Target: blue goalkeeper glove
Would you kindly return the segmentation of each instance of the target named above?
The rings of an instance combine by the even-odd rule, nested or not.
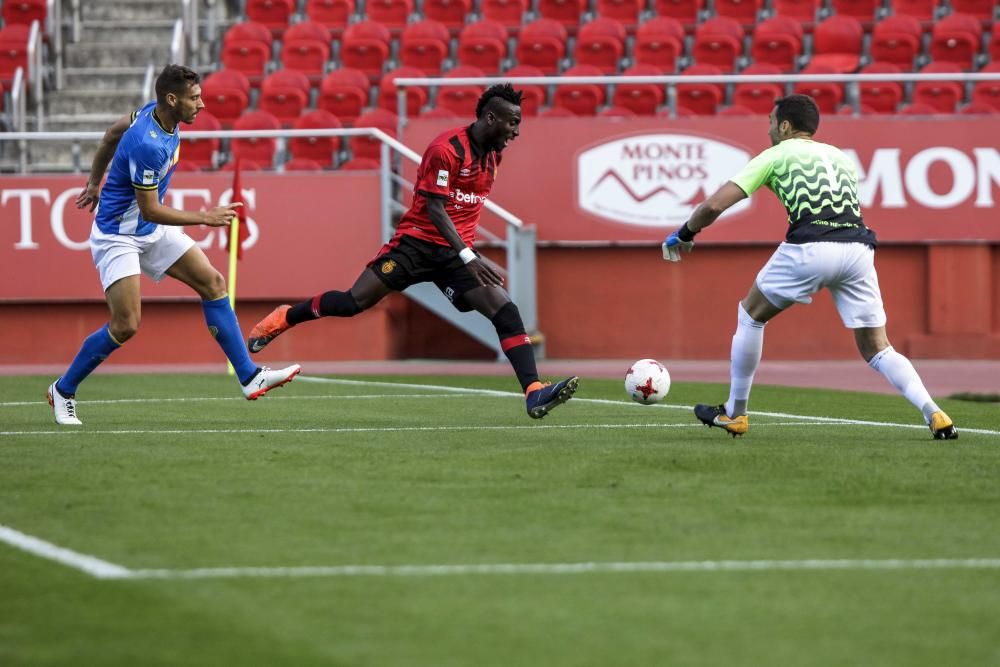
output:
[[[681,259],[681,251],[690,252],[694,246],[694,233],[689,230],[686,223],[666,237],[662,245],[663,259],[669,261],[678,263]]]

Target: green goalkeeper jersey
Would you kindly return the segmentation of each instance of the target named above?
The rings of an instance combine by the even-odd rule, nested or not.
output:
[[[786,139],[756,156],[731,180],[749,196],[764,184],[774,192],[787,210],[789,226],[786,235],[786,242],[797,244],[820,241],[847,242],[862,242],[874,247],[876,243],[875,233],[863,224],[858,197],[858,180],[856,168],[847,156],[836,147],[808,139]]]

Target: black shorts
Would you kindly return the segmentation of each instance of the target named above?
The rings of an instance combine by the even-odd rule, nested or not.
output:
[[[453,248],[432,243],[406,235],[400,235],[384,247],[378,256],[369,263],[369,267],[384,284],[391,289],[401,291],[414,284],[425,282],[433,282],[459,311],[473,310],[463,297],[465,293],[482,285],[469,270]]]

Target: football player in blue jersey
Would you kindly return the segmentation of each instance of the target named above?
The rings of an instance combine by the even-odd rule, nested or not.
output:
[[[66,372],[49,386],[48,399],[58,424],[79,425],[75,397],[79,385],[95,368],[137,332],[141,314],[140,272],[158,281],[166,275],[189,285],[201,298],[207,327],[234,367],[246,398],[253,401],[271,389],[290,381],[301,370],[297,364],[280,370],[258,367],[249,357],[236,316],[230,305],[224,277],[212,266],[203,251],[179,228],[190,225],[229,226],[239,203],[197,212],[176,210],[162,203],[179,156],[179,124],[192,122],[205,105],[201,97],[200,76],[188,67],[167,64],[155,82],[156,100],[117,121],[106,132],[95,155],[87,185],[76,201],[77,208],[98,209],[89,241],[110,312],[110,320],[87,338]],[[107,180],[102,190],[100,185],[107,169]]]

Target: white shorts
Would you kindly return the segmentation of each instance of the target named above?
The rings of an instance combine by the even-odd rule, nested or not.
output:
[[[196,243],[178,227],[160,225],[150,234],[142,236],[103,233],[95,222],[92,226],[90,242],[93,259],[99,273],[102,286],[105,291],[114,283],[123,278],[144,273],[155,281],[161,280],[168,269],[186,252]]]
[[[756,277],[757,288],[770,303],[783,310],[794,303],[811,303],[811,296],[823,288],[829,289],[845,327],[853,329],[885,326],[886,318],[874,264],[874,249],[864,243],[815,242],[802,244],[782,243]]]

